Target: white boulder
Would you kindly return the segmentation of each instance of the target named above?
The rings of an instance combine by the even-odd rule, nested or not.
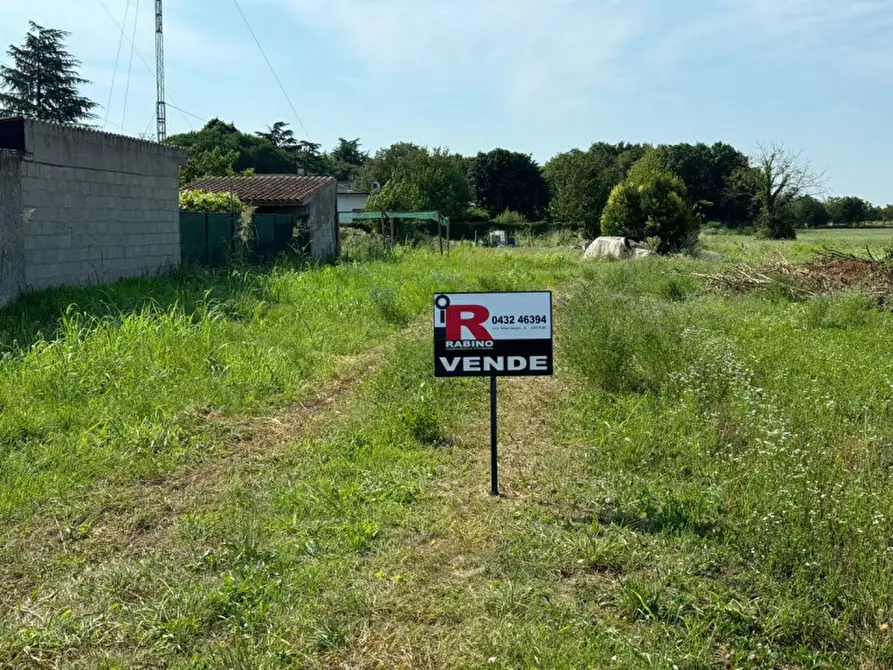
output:
[[[598,238],[591,243],[584,253],[584,260],[617,260],[641,257],[649,255],[647,251],[643,249],[637,249],[638,243],[630,238],[620,237],[603,236]]]

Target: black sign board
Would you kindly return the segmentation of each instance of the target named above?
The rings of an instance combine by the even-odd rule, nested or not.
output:
[[[550,292],[506,292],[502,293],[445,293],[434,295],[434,336],[435,376],[440,377],[545,376],[553,375],[552,308]]]
[[[491,441],[491,494],[498,497],[497,408],[497,376],[549,376],[553,374],[552,302],[550,292],[502,292],[498,293],[441,293],[433,296],[435,377],[490,377]]]

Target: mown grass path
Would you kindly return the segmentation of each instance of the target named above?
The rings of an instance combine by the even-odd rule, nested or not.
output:
[[[363,631],[346,650],[339,651],[332,661],[345,663],[349,667],[400,667],[407,668],[476,667],[500,658],[500,639],[514,638],[512,611],[526,598],[525,576],[517,573],[504,561],[508,539],[527,525],[527,505],[536,505],[556,494],[551,482],[561,480],[566,485],[565,470],[573,469],[573,459],[559,454],[547,417],[555,398],[555,382],[549,379],[521,380],[500,380],[500,458],[502,495],[498,498],[489,497],[489,436],[486,389],[478,389],[474,405],[464,417],[450,461],[457,466],[442,470],[433,486],[433,498],[426,502],[424,526],[412,537],[406,537],[371,559],[365,577],[373,584],[368,617],[363,624]],[[503,655],[498,667],[510,660]]]

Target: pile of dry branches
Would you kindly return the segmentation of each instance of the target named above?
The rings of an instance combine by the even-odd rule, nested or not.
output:
[[[893,252],[879,259],[868,253],[868,257],[832,250],[824,250],[804,264],[792,264],[780,255],[759,265],[741,263],[717,272],[692,274],[715,289],[737,293],[743,293],[755,290],[777,287],[796,299],[805,299],[849,289],[857,290],[875,299],[881,304],[893,302]]]

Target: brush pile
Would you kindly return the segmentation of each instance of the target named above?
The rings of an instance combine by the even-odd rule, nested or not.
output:
[[[763,289],[779,289],[794,299],[805,299],[847,290],[856,290],[876,300],[879,306],[893,303],[893,249],[889,250],[880,258],[875,258],[869,250],[868,257],[827,249],[818,253],[805,264],[792,264],[780,255],[759,265],[741,263],[717,272],[692,274],[715,289],[735,293],[743,293]]]

